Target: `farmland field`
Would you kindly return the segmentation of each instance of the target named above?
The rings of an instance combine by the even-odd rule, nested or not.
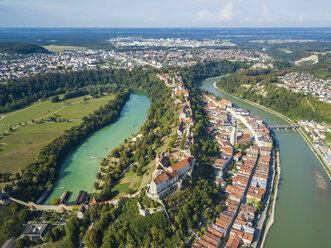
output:
[[[53,103],[49,101],[35,103],[30,106],[23,109],[3,114],[0,118],[0,133],[8,132],[0,139],[0,170],[2,173],[7,172],[14,172],[32,162],[36,157],[41,147],[45,145],[65,130],[80,123],[82,117],[88,115],[113,98],[113,94],[97,99],[91,99],[84,101],[84,97],[78,97],[61,102]],[[54,117],[62,121],[52,122],[48,122],[50,117]],[[37,123],[42,120],[45,120],[39,124]],[[12,127],[13,131],[8,131]]]
[[[61,46],[53,45],[50,45],[46,46],[42,46],[46,49],[51,52],[60,52],[70,50],[82,50],[86,49],[86,47],[72,46]]]

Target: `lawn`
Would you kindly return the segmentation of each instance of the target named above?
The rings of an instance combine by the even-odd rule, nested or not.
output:
[[[67,129],[76,124],[75,122],[64,122],[62,123],[51,123],[28,125],[20,128],[9,135],[5,136],[0,140],[1,144],[0,151],[0,167],[2,173],[7,172],[14,172],[21,168],[25,167],[28,163],[33,162],[42,146],[46,145],[48,143],[57,136],[64,130]]]
[[[128,194],[129,188],[130,183],[129,182],[127,183],[120,183],[115,186],[112,191],[117,193],[117,195],[115,196],[119,197],[124,196],[122,195]]]
[[[82,117],[87,115],[107,103],[107,101],[113,98],[113,95],[109,95],[98,99],[91,99],[84,103],[83,101],[83,97],[79,97],[56,103],[46,102],[37,102],[26,108],[4,114],[6,117],[0,120],[0,132],[8,131],[10,126],[17,127],[17,129],[0,139],[0,172],[14,172],[24,167],[35,159],[40,149],[65,130],[80,123]],[[54,112],[58,118],[72,120],[69,122],[53,122],[38,124],[32,124],[30,120],[47,119],[51,116],[54,116]],[[24,123],[26,122],[30,124],[19,126],[19,123]]]
[[[60,52],[70,50],[82,50],[86,49],[86,47],[72,46],[61,46],[53,45],[50,45],[46,46],[42,46],[46,49],[51,52]]]

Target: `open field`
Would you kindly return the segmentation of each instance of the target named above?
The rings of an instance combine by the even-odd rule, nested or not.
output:
[[[85,103],[83,101],[83,97],[79,97],[67,100],[63,102],[54,103],[48,102],[36,103],[24,109],[6,113],[4,118],[0,120],[0,132],[4,132],[9,130],[11,125],[15,130],[0,138],[0,172],[14,172],[18,170],[18,168],[22,168],[35,159],[41,147],[45,145],[65,130],[75,125],[78,125],[82,117],[87,115],[106,103],[113,98],[112,94],[105,97],[97,99],[91,99]],[[36,124],[37,121],[43,119],[48,120],[50,116],[56,116],[57,118],[69,120],[64,122],[44,122],[40,124]],[[27,125],[19,125],[19,123],[27,123]],[[36,121],[34,123],[31,122],[32,119]]]
[[[61,46],[53,45],[50,45],[46,46],[42,46],[46,49],[51,52],[60,52],[68,50],[82,50],[86,49],[86,47],[72,46]]]

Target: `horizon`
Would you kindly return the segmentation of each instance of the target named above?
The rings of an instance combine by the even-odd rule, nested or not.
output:
[[[165,27],[167,26],[161,27],[163,26],[155,27],[110,27],[96,26],[97,27],[87,26],[77,27],[71,26],[73,27],[67,26],[58,27],[52,26],[47,27],[37,26],[29,26],[23,27],[25,26],[18,27],[20,26],[15,26],[1,27],[0,25],[0,29],[284,29],[282,28],[291,29],[309,29],[307,28],[316,29],[331,29],[331,26],[306,26],[298,27],[300,26],[295,27],[279,26],[272,27],[268,26],[262,27],[255,26],[249,27],[245,26],[231,27],[215,27],[211,26],[207,27],[199,27],[195,26],[189,27]]]
[[[192,27],[201,28],[205,27],[222,28],[251,27],[255,28],[274,27],[328,27],[331,22],[331,3],[326,0],[307,1],[293,0],[282,0],[274,1],[252,0],[248,1],[238,0],[183,0],[179,1],[175,0],[162,1],[148,0],[135,1],[131,0],[75,0],[69,1],[59,0],[55,3],[50,0],[32,0],[28,1],[18,0],[0,0],[0,27],[13,27],[40,28],[73,27],[77,28],[84,27],[96,28],[100,27],[119,28],[155,28],[166,27],[173,28]]]

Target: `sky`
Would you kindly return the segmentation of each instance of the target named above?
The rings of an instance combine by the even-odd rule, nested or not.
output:
[[[226,27],[331,27],[331,0],[325,0],[0,0],[0,27],[134,27]]]

